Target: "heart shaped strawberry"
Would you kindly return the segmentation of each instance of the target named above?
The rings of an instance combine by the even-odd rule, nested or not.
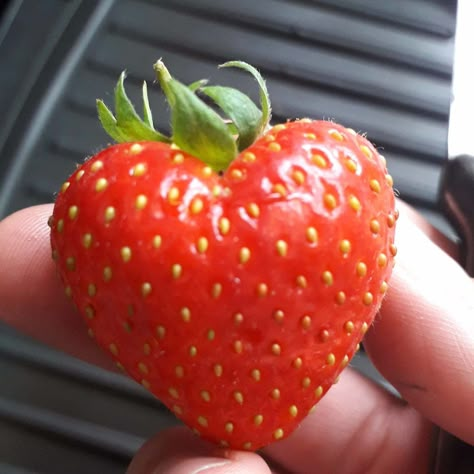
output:
[[[173,136],[166,137],[154,129],[144,85],[144,120],[138,116],[125,93],[122,74],[116,89],[115,115],[99,100],[98,109],[103,126],[118,143],[105,149],[81,165],[61,187],[50,222],[53,257],[67,294],[84,317],[90,333],[129,375],[157,396],[177,416],[205,438],[233,448],[254,450],[289,435],[328,390],[351,359],[381,304],[393,266],[396,213],[391,177],[387,174],[385,160],[365,137],[329,121],[297,120],[269,127],[270,105],[264,81],[253,67],[241,62],[225,63],[251,72],[260,84],[261,112],[247,96],[232,88],[205,85],[202,80],[187,87],[173,78],[160,60],[154,67],[171,108]]]

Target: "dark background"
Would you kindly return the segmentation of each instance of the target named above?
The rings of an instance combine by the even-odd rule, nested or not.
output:
[[[128,69],[127,91],[138,105],[141,81],[153,82],[152,62],[162,56],[172,73],[185,83],[201,78],[242,88],[257,100],[256,83],[236,70],[217,71],[216,65],[230,59],[242,59],[259,68],[267,80],[274,108],[274,122],[297,117],[330,118],[363,132],[384,151],[400,197],[416,206],[433,224],[455,239],[455,235],[438,211],[437,197],[441,169],[446,156],[456,2],[444,0],[155,0],[9,0],[0,10],[0,218],[25,206],[51,201],[62,182],[85,157],[105,146],[109,140],[98,125],[95,112],[95,98],[102,97],[111,105],[113,88],[121,70]],[[42,346],[0,325],[0,474],[39,473],[121,473],[145,438],[176,421],[155,400],[132,382],[119,375],[107,373]],[[168,113],[156,86],[149,87],[157,127],[167,130]],[[353,362],[358,369],[385,384],[362,355]],[[9,276],[0,272],[0,280]]]

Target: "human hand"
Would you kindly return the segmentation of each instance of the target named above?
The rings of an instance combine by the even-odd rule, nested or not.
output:
[[[185,474],[209,472],[213,474],[324,473],[392,473],[415,474],[428,472],[439,426],[474,445],[474,283],[456,262],[456,248],[406,205],[399,203],[401,214],[398,224],[396,241],[399,251],[390,289],[379,316],[365,337],[364,346],[377,368],[400,392],[404,400],[398,399],[350,368],[343,372],[340,382],[331,389],[293,435],[264,449],[259,454],[222,449],[204,442],[183,427],[160,433],[143,446],[129,467],[129,474]],[[25,333],[43,342],[89,362],[113,370],[115,366],[87,336],[82,321],[73,312],[58,281],[50,255],[48,219],[52,206],[39,206],[16,213],[0,223],[0,267],[5,277],[0,279],[0,318]]]

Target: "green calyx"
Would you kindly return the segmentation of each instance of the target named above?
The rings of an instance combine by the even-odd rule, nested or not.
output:
[[[147,84],[143,83],[143,119],[139,116],[124,89],[125,72],[121,74],[115,89],[115,116],[102,100],[97,100],[97,108],[100,121],[105,131],[118,143],[137,141],[156,141],[176,144],[180,149],[197,157],[217,171],[224,170],[239,152],[250,146],[269,126],[271,115],[271,107],[268,92],[263,78],[254,67],[244,62],[236,61],[228,62],[218,67],[235,67],[243,69],[253,75],[259,85],[261,111],[248,96],[234,88],[219,86],[208,86],[206,80],[196,81],[189,85],[185,85],[172,77],[163,62],[159,59],[154,66],[158,81],[171,109],[171,136],[169,137],[155,130],[148,98]],[[214,106],[208,104],[209,99]]]

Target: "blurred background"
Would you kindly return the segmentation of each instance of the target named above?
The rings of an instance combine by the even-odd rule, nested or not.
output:
[[[0,132],[0,218],[25,206],[52,201],[62,182],[84,158],[105,146],[109,140],[96,121],[95,98],[102,98],[111,106],[115,83],[122,69],[128,71],[127,90],[134,103],[140,104],[141,82],[147,79],[156,126],[166,132],[169,114],[154,80],[152,65],[161,56],[173,74],[184,83],[207,77],[216,83],[239,87],[258,101],[258,88],[252,79],[237,70],[217,70],[216,66],[227,60],[242,59],[258,67],[266,78],[273,105],[273,122],[305,117],[333,119],[364,133],[383,151],[400,197],[418,208],[434,225],[451,238],[457,237],[438,210],[438,191],[441,168],[447,157],[447,139],[456,10],[456,0],[39,0],[8,0],[0,8],[0,109],[3,117]],[[162,406],[136,384],[119,375],[108,373],[38,344],[0,324],[0,474],[62,473],[122,473],[145,438],[177,421]],[[385,385],[362,353],[352,365]]]

